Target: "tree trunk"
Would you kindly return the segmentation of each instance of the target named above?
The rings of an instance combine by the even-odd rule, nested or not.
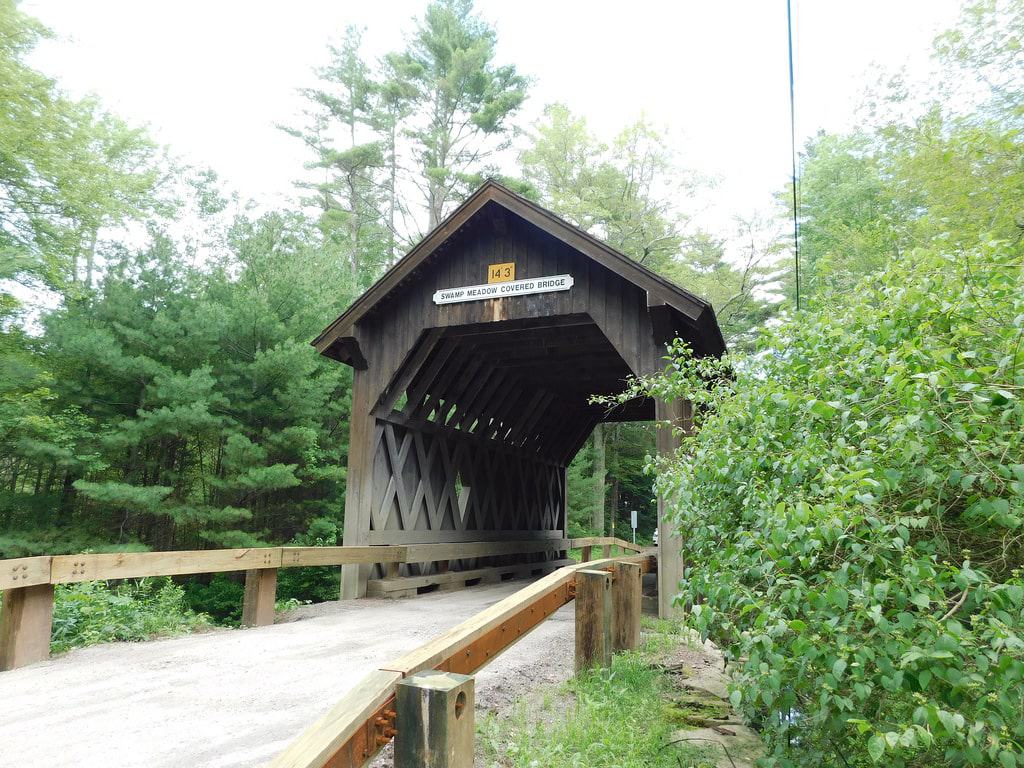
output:
[[[606,469],[606,451],[604,425],[598,424],[594,429],[592,435],[594,446],[593,484],[593,499],[592,528],[600,535],[604,535],[605,525],[605,491]]]
[[[388,255],[389,266],[397,260],[395,226],[397,169],[397,118],[393,118],[392,122],[390,140],[390,183],[388,193],[389,197],[388,218],[388,236],[389,240]]]
[[[617,535],[615,530],[618,516],[619,504],[619,478],[615,475],[612,479],[608,503],[608,516],[610,519],[610,535]]]
[[[86,254],[86,287],[91,290],[93,286],[94,263],[96,243],[98,231],[94,230],[91,235],[90,242]]]

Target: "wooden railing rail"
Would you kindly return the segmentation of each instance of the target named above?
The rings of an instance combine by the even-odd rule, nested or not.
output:
[[[642,573],[650,569],[652,556],[636,556],[602,559],[563,567],[498,602],[429,642],[370,673],[270,763],[267,768],[356,768],[364,765],[393,737],[395,726],[395,692],[398,682],[419,672],[430,670],[468,674],[482,668],[560,608],[575,598],[577,573],[614,570],[619,563],[630,563]],[[629,612],[628,621],[637,625],[634,631],[614,632],[615,638],[638,634],[639,606]]]
[[[100,553],[43,556],[0,560],[0,588],[4,595],[0,624],[0,672],[48,658],[53,606],[53,585],[86,581],[246,571],[243,626],[258,626],[272,623],[278,568],[380,563],[385,564],[440,562],[471,558],[556,551],[581,547],[588,561],[593,546],[604,546],[606,555],[612,547],[639,552],[640,547],[619,539],[598,537],[581,539],[533,539],[525,541],[469,542],[464,543],[318,547],[285,547],[132,553]]]

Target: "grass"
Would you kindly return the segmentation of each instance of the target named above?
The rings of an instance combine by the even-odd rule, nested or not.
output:
[[[648,640],[643,651],[617,655],[609,669],[589,671],[571,680],[560,690],[549,693],[538,707],[522,702],[510,717],[487,716],[477,727],[486,765],[513,768],[709,768],[714,765],[713,755],[704,748],[687,744],[672,744],[672,734],[680,727],[664,705],[671,684],[655,662],[656,657],[681,641],[673,626],[671,632],[655,632]]]

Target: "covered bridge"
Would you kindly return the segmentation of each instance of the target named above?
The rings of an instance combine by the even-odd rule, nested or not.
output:
[[[567,529],[566,468],[598,422],[664,420],[687,424],[689,404],[638,399],[613,410],[588,403],[592,395],[620,393],[627,376],[654,373],[663,363],[665,344],[678,337],[688,342],[697,355],[721,355],[726,349],[711,304],[662,278],[540,206],[489,180],[395,265],[312,342],[321,353],[354,368],[344,545],[450,543],[532,539],[561,541]],[[679,542],[660,526],[659,607],[665,615],[679,575]],[[345,566],[342,596],[359,597],[379,584],[380,566]],[[477,569],[477,561],[468,557],[445,562],[410,564],[390,577],[430,575],[440,569]],[[557,550],[517,556],[555,565],[566,554]],[[671,432],[659,430],[658,451],[672,449]]]

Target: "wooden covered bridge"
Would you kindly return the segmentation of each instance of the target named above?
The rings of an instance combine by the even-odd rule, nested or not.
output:
[[[463,543],[515,539],[537,542],[509,558],[531,563],[565,564],[566,468],[599,422],[667,420],[688,427],[689,404],[638,399],[612,410],[590,403],[591,396],[620,393],[628,376],[652,374],[664,365],[665,344],[676,338],[686,340],[697,355],[722,355],[725,345],[711,305],[503,186],[489,180],[391,269],[312,343],[323,354],[354,368],[344,545]],[[386,569],[368,564],[345,567],[342,596],[349,598],[457,581],[459,571],[486,574],[477,558],[467,556],[449,561],[411,563]],[[659,531],[660,614],[667,614],[679,575],[679,541],[665,528]],[[660,430],[659,452],[673,448],[671,430]],[[472,554],[473,548],[452,548],[452,554]]]
[[[571,601],[576,603],[576,668],[607,663],[613,650],[635,648],[640,636],[641,573],[658,569],[658,614],[668,616],[681,572],[681,542],[661,520],[657,555],[612,538],[567,539],[566,469],[597,423],[652,420],[689,428],[689,403],[640,399],[611,409],[591,403],[591,396],[618,394],[629,376],[656,373],[664,364],[665,344],[679,337],[699,355],[721,355],[725,345],[710,305],[495,182],[488,181],[312,342],[321,353],[355,369],[343,546],[43,556],[0,561],[0,671],[45,661],[50,648],[54,585],[74,582],[246,570],[243,625],[273,625],[277,571],[292,566],[342,566],[342,597],[409,595],[436,587],[459,587],[518,576],[543,576],[426,643],[378,666],[293,741],[271,764],[276,768],[363,766],[388,742],[412,754],[458,741],[459,766],[472,764],[472,718],[458,719],[472,702],[472,675]],[[420,704],[436,696],[453,731],[420,733]],[[657,439],[659,453],[675,448],[678,431],[661,427]],[[583,563],[569,560],[569,549],[583,549]],[[396,765],[426,765],[421,760],[396,760]]]

